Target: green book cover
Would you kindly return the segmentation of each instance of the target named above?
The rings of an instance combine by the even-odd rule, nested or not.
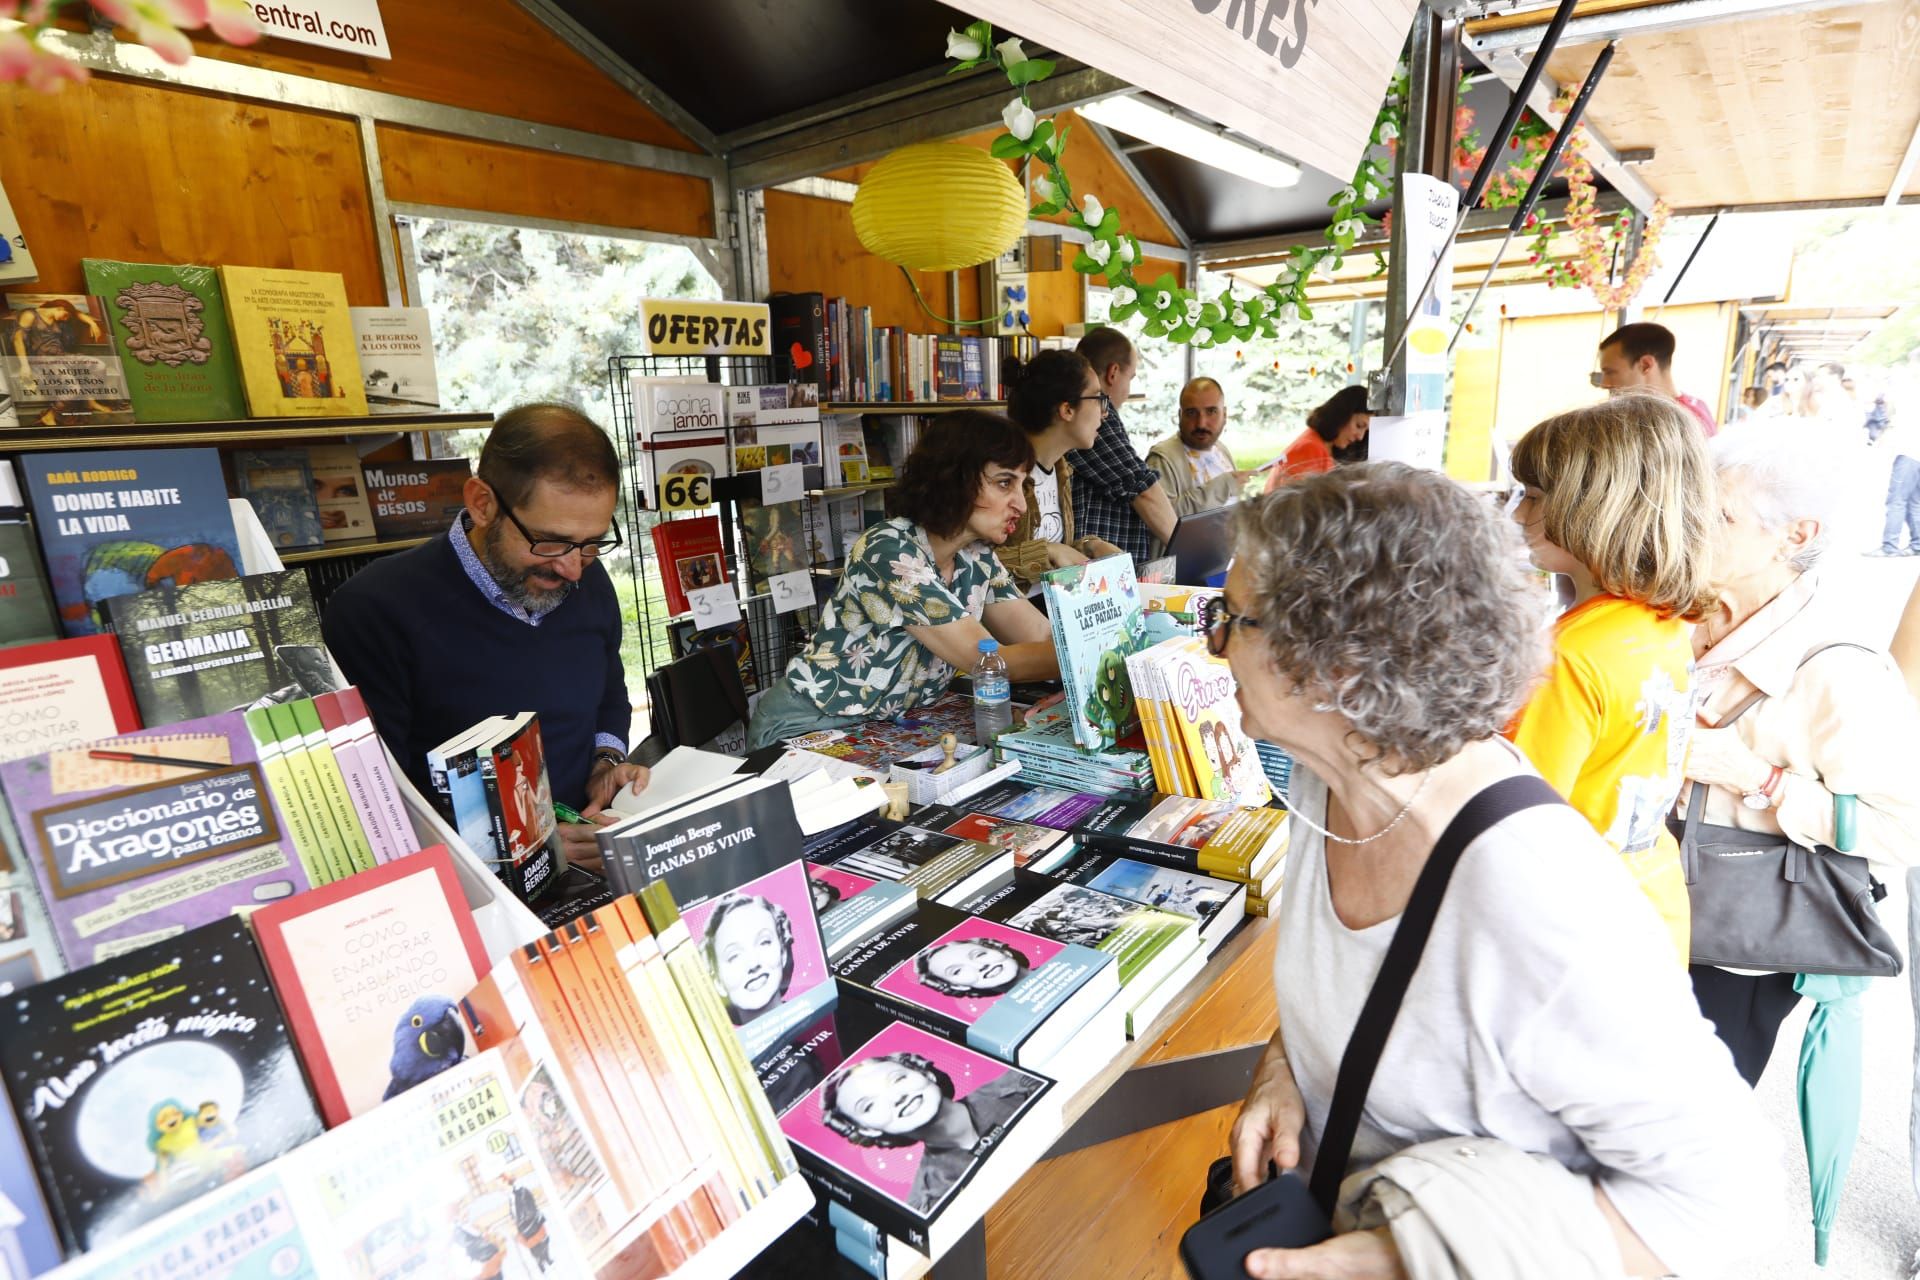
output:
[[[249,709],[244,715],[246,725],[256,744],[261,768],[284,816],[294,849],[311,884],[316,887],[329,882],[332,878],[319,848],[312,825],[302,804],[280,738],[271,723],[267,707]]]
[[[84,258],[82,264],[88,292],[104,298],[115,346],[122,359],[130,396],[138,422],[216,421],[248,416],[228,317],[214,268],[144,264]]]
[[[329,880],[343,879],[355,871],[343,844],[289,705],[281,702],[267,707],[270,722],[283,748],[296,792],[313,828],[316,846],[327,870]]]
[[[1126,658],[1144,647],[1145,629],[1131,556],[1119,555],[1050,571],[1042,577],[1044,597],[1055,640],[1067,711],[1072,716],[1072,739],[1081,747],[1105,752],[1138,727],[1139,720]]]
[[[373,850],[348,793],[345,781],[312,699],[300,699],[290,704],[294,720],[335,824],[356,870],[367,870],[376,865]]]

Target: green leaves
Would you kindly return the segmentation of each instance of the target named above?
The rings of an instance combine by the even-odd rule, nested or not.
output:
[[[1011,159],[1029,154],[1030,143],[1021,141],[1010,133],[1004,133],[995,138],[990,147],[990,154],[997,159]]]
[[[1045,79],[1052,75],[1056,68],[1055,62],[1045,59],[1033,58],[1021,62],[1005,69],[1009,80],[1015,87],[1022,87]]]

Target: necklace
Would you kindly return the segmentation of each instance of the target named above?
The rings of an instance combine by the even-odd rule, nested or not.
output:
[[[1415,791],[1387,825],[1371,836],[1355,839],[1338,836],[1308,819],[1296,810],[1287,791],[1282,789],[1282,799],[1286,801],[1288,813],[1328,840],[1354,846],[1369,844],[1384,837],[1397,827],[1407,815],[1424,790],[1433,775],[1431,769],[1422,778]]]

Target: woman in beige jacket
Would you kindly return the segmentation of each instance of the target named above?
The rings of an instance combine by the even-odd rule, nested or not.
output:
[[[1857,796],[1854,853],[1884,866],[1920,866],[1920,797],[1912,767],[1912,747],[1920,738],[1920,712],[1888,655],[1853,643],[1809,657],[1821,645],[1857,639],[1844,610],[1822,592],[1818,562],[1849,491],[1830,448],[1800,423],[1753,422],[1712,442],[1722,519],[1713,551],[1713,583],[1721,605],[1694,633],[1698,718],[1685,773],[1692,782],[1709,786],[1703,821],[1789,837],[1809,847],[1835,844],[1835,795]],[[1792,973],[1745,973],[1697,965],[1692,968],[1696,996],[1750,1082],[1758,1082],[1781,1023],[1797,1001]],[[1721,721],[1757,690],[1766,697],[1729,726]]]

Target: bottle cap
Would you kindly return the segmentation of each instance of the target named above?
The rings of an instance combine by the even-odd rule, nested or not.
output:
[[[977,648],[980,653],[992,653],[998,650],[999,644],[996,639],[990,637],[979,640]]]

